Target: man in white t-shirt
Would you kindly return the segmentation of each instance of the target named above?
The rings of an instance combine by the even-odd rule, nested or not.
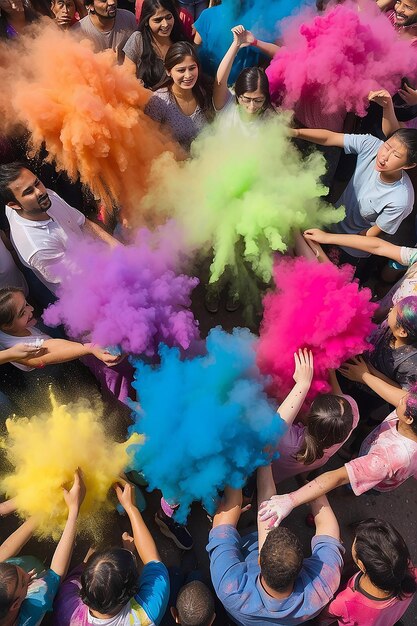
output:
[[[69,239],[82,237],[86,234],[99,238],[113,247],[119,243],[99,226],[87,219],[81,212],[67,204],[60,196],[45,187],[38,177],[21,163],[14,162],[0,166],[0,192],[6,204],[5,210],[10,226],[10,235],[12,243],[22,264],[31,269],[46,287],[55,295],[61,280],[56,271],[57,264],[64,258]]]

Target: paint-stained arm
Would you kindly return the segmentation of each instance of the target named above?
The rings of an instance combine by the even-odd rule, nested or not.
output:
[[[298,414],[310,388],[314,370],[313,356],[312,352],[306,349],[302,350],[300,349],[298,353],[294,353],[295,369],[293,377],[296,384],[288,395],[279,407],[278,412],[281,418],[285,421],[288,426],[291,426],[295,418]]]

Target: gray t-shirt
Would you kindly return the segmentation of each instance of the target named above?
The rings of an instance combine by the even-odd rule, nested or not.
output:
[[[134,14],[127,10],[121,9],[117,9],[116,16],[113,28],[107,32],[103,32],[97,29],[92,22],[89,15],[83,18],[72,27],[72,31],[91,40],[94,44],[95,51],[98,52],[108,49],[112,49],[118,52],[118,59],[120,63],[123,59],[123,48],[132,33],[136,30],[137,26]]]
[[[394,234],[402,222],[412,211],[414,200],[414,193],[411,181],[407,173],[402,171],[402,178],[394,183],[386,183],[381,180],[380,173],[375,170],[375,160],[379,147],[383,144],[381,140],[370,135],[358,135],[344,134],[344,149],[346,154],[358,154],[358,159],[355,171],[344,192],[336,204],[336,207],[345,206],[346,210],[346,217],[340,222],[330,227],[332,232],[343,234],[358,234],[376,224],[384,232],[388,234]],[[348,248],[342,248],[353,257],[365,257],[369,255],[365,252]]]
[[[146,69],[147,69],[142,60],[144,47],[143,46],[143,37],[140,31],[133,32],[124,46],[123,51],[124,53],[132,62],[136,64],[136,77],[143,80]],[[167,80],[167,76],[163,60],[156,55],[153,69],[158,77],[155,83],[149,84],[145,83],[145,87],[156,91]]]
[[[145,113],[158,122],[168,127],[173,137],[184,149],[189,150],[191,143],[202,129],[206,123],[206,118],[202,110],[198,105],[192,115],[188,116],[183,113],[176,102],[174,97],[168,88],[161,88],[154,93],[145,108]]]

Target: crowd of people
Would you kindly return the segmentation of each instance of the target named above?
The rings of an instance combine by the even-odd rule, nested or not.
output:
[[[352,264],[359,284],[372,287],[377,306],[371,352],[350,359],[328,373],[332,393],[317,394],[308,411],[304,410],[314,371],[314,354],[304,346],[294,354],[294,387],[276,409],[286,428],[268,465],[257,468],[242,490],[224,484],[206,543],[212,580],[206,580],[201,566],[166,567],[141,512],[147,499],[140,490],[147,478],[130,471],[114,484],[115,497],[132,530],[123,534],[120,547],[91,546],[82,564],[69,571],[77,530],[77,518],[87,491],[82,468],[74,468],[73,484],[62,489],[69,516],[48,568],[35,558],[19,555],[36,530],[36,519],[26,519],[0,544],[0,626],[35,626],[49,619],[57,626],[181,624],[185,626],[220,624],[293,626],[301,624],[360,626],[395,626],[407,611],[417,588],[417,574],[407,544],[390,520],[366,516],[355,526],[352,553],[354,572],[343,567],[347,559],[339,522],[326,495],[342,485],[352,498],[368,492],[388,494],[417,473],[417,302],[416,253],[417,76],[404,77],[393,95],[383,86],[369,94],[369,110],[363,119],[350,114],[330,116],[304,97],[297,103],[288,133],[302,155],[309,152],[308,142],[319,145],[328,163],[329,202],[346,210],[345,218],[323,231],[313,225],[295,240],[294,252],[321,263]],[[113,49],[115,64],[124,65],[151,94],[144,112],[193,159],[192,143],[215,119],[218,133],[231,129],[245,136],[248,148],[259,127],[278,116],[280,102],[272,101],[266,68],[280,47],[280,42],[257,39],[262,24],[239,24],[245,0],[135,0],[0,0],[0,38],[3,46],[14,46],[34,24],[47,25],[49,20],[79,39],[90,39],[96,53]],[[8,416],[38,409],[51,386],[62,401],[97,394],[120,418],[119,429],[126,431],[130,400],[141,402],[132,389],[133,370],[126,356],[82,338],[69,336],[64,327],[48,328],[39,318],[48,305],[56,301],[63,278],[59,270],[66,257],[68,243],[91,237],[111,249],[120,245],[121,224],[104,224],[100,219],[100,198],[94,198],[79,180],[69,180],[44,159],[30,160],[25,136],[0,136],[0,193],[4,208],[0,244],[0,404],[4,423]],[[399,37],[409,42],[409,55],[417,53],[417,0],[377,0]],[[155,516],[156,527],[184,553],[193,549],[193,536],[175,518],[178,504],[162,498]],[[282,522],[293,510],[306,502],[312,506],[308,524],[314,528],[310,554],[306,557],[299,536]],[[205,304],[210,325],[215,326],[221,300],[220,287],[215,284],[206,289]],[[248,534],[238,532],[240,517],[252,505],[258,529]],[[219,33],[232,13],[236,18],[227,47]],[[290,493],[276,495],[281,483],[295,476],[300,487]],[[239,293],[231,289],[225,309],[234,313],[241,306]],[[1,518],[17,512],[15,500],[0,502]],[[339,459],[338,468],[325,471],[330,458]],[[318,3],[314,10],[320,15],[327,3]]]

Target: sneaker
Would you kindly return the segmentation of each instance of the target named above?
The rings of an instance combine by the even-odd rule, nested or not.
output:
[[[227,312],[233,312],[237,310],[240,306],[240,302],[239,293],[235,291],[229,291],[226,302],[225,307]]]
[[[205,300],[205,306],[208,312],[213,313],[217,313],[219,309],[219,305],[220,297],[218,289],[209,286],[206,291]]]
[[[191,550],[193,546],[193,540],[186,526],[179,524],[169,517],[161,510],[155,514],[155,522],[163,535],[169,538],[174,542],[176,546],[183,550]]]

